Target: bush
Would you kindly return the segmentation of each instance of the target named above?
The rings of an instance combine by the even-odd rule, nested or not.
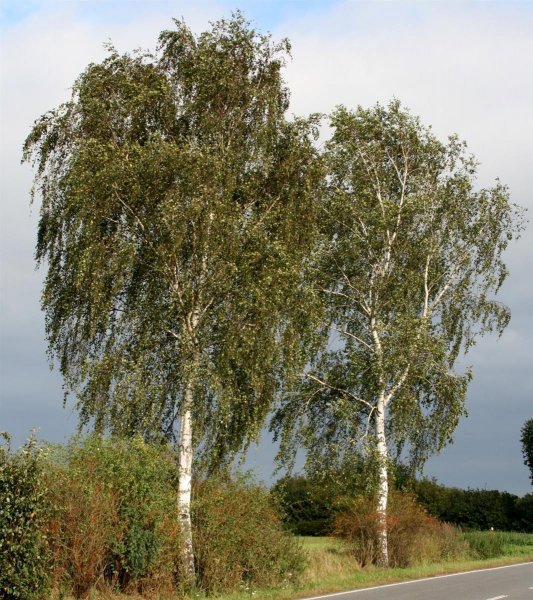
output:
[[[408,494],[394,492],[390,494],[387,519],[389,561],[390,567],[403,567],[441,560],[463,557],[467,551],[467,545],[453,526],[441,523],[433,517]],[[362,566],[380,563],[380,520],[375,508],[377,503],[375,497],[362,496],[355,499],[346,500],[344,509],[337,514],[335,521],[335,535],[346,541],[355,557]]]
[[[3,434],[6,443],[0,446],[0,595],[5,598],[31,600],[47,597],[49,586],[49,572],[47,539],[43,533],[43,524],[48,516],[48,504],[42,474],[43,463],[42,452],[36,445],[32,436],[20,452],[15,453],[11,452],[9,436]]]
[[[19,455],[1,447],[0,454],[0,597],[31,600],[54,595],[80,597],[99,592],[107,598],[118,592],[150,596],[180,592],[184,579],[180,575],[181,544],[176,503],[177,471],[175,456],[167,447],[146,444],[139,436],[124,440],[93,435],[84,439],[77,438],[66,446],[49,447],[44,454],[32,441]],[[240,587],[278,585],[295,578],[303,569],[303,553],[295,540],[284,531],[275,505],[267,491],[247,481],[217,480],[194,485],[193,530],[199,587],[208,592],[231,591]]]
[[[236,481],[206,481],[196,484],[194,492],[195,498],[193,505],[193,532],[200,587],[211,592],[229,591],[241,587],[259,587],[279,584],[296,578],[304,566],[303,553],[294,538],[284,532],[276,509],[267,491],[240,478]]]
[[[139,437],[121,440],[92,436],[83,440],[77,439],[64,448],[56,448],[47,471],[55,512],[48,525],[48,532],[54,555],[54,577],[57,587],[67,587],[77,596],[85,595],[93,587],[109,586],[117,589],[138,592],[152,588],[160,590],[173,588],[178,565],[179,539],[175,500],[176,472],[174,457],[167,448],[148,445]]]
[[[533,494],[528,494],[517,500],[516,507],[517,516],[516,529],[517,531],[533,533]]]

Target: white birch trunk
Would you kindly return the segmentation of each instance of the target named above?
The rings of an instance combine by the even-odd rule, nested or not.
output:
[[[379,520],[380,561],[381,565],[387,567],[389,563],[388,548],[387,515],[388,487],[388,474],[387,470],[388,456],[385,429],[385,400],[382,394],[378,401],[375,416],[375,422],[379,467],[378,496],[378,505],[377,509]]]
[[[183,540],[182,556],[186,579],[189,584],[193,584],[195,580],[195,572],[191,512],[193,445],[193,433],[192,412],[194,397],[194,381],[198,364],[198,359],[194,346],[198,316],[196,311],[191,311],[187,325],[193,349],[193,358],[191,371],[187,374],[180,417],[178,454],[179,464],[178,489],[178,515],[181,535]]]
[[[186,577],[189,583],[194,582],[194,560],[191,515],[191,495],[193,450],[192,437],[192,399],[193,391],[190,381],[186,386],[184,394],[184,400],[180,418],[179,439],[178,455],[179,459],[178,502],[178,515],[181,535],[183,540],[183,561]]]

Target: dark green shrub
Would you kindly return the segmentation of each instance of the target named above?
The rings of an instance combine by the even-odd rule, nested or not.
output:
[[[275,585],[295,579],[304,567],[303,553],[294,538],[284,532],[277,511],[268,492],[259,486],[244,481],[219,481],[198,482],[195,487],[193,509],[193,533],[200,587],[210,592],[227,591],[243,587]]]
[[[520,438],[524,460],[524,464],[529,468],[530,475],[530,479],[533,486],[533,418],[529,418],[524,424],[521,430],[521,438]]]
[[[516,530],[523,532],[533,533],[533,494],[528,494],[518,499],[516,504],[517,524]]]
[[[328,518],[303,520],[296,521],[293,525],[289,525],[289,531],[295,535],[300,536],[310,536],[312,537],[327,536],[331,535],[333,524],[333,517]]]
[[[333,522],[334,499],[329,489],[319,485],[313,480],[300,476],[282,478],[272,487],[272,494],[279,503],[283,522],[287,529],[296,535],[307,536],[322,536],[327,535],[332,531]]]
[[[497,490],[461,489],[448,487],[438,484],[435,480],[423,479],[412,484],[412,488],[419,502],[423,504],[432,515],[443,521],[453,523],[464,528],[479,530],[488,530],[492,527],[496,530],[533,532],[533,513],[528,507],[527,496],[520,498],[515,495]]]
[[[0,596],[6,598],[29,600],[47,597],[49,586],[49,572],[47,540],[43,533],[43,525],[47,519],[49,509],[43,475],[42,451],[36,445],[33,436],[19,452],[11,452],[9,435],[3,434],[5,444],[0,445]]]

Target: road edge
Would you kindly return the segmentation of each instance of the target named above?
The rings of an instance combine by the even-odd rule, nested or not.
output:
[[[357,587],[352,589],[323,594],[316,596],[309,596],[299,597],[299,600],[320,600],[324,598],[330,598],[355,593],[377,589],[381,589],[432,580],[451,577],[466,575],[478,572],[489,571],[531,565],[533,562],[533,558],[524,562],[507,564],[491,567],[476,568],[464,571],[445,573],[445,574],[425,576],[418,578],[412,578],[385,584],[381,584],[363,587]]]

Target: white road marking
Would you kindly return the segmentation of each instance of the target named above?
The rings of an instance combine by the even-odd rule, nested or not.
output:
[[[320,600],[324,598],[336,597],[344,595],[368,591],[374,589],[380,589],[416,583],[426,581],[463,575],[467,575],[481,572],[504,569],[518,567],[532,564],[532,561],[528,562],[489,568],[480,569],[462,572],[424,578],[383,585],[356,589],[318,596],[304,598],[301,600]]]
[[[510,596],[506,595],[499,595],[501,596],[493,597],[486,600],[501,600]]]

